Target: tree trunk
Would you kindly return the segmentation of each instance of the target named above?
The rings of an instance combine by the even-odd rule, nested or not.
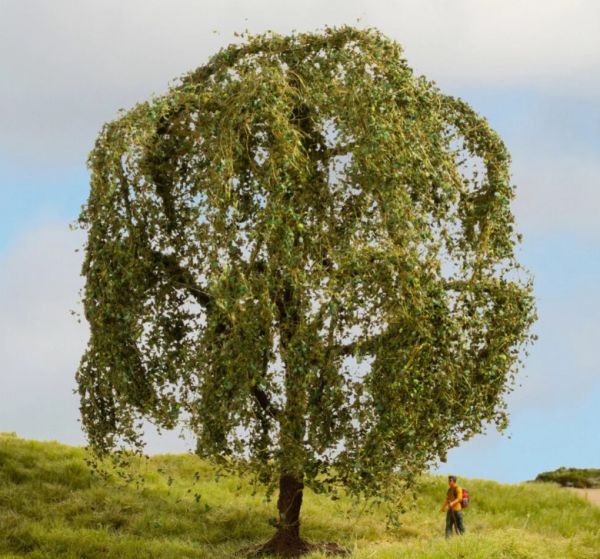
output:
[[[280,491],[277,505],[279,513],[279,527],[278,534],[283,539],[292,541],[299,539],[299,533],[300,521],[299,519],[303,495],[303,483],[294,476],[289,474],[282,474],[280,478]]]
[[[283,473],[280,478],[280,487],[277,505],[279,514],[278,529],[274,536],[258,550],[257,555],[271,554],[283,557],[298,557],[309,552],[312,548],[308,543],[301,539],[299,534],[300,524],[299,520],[304,486],[302,480],[291,474]]]

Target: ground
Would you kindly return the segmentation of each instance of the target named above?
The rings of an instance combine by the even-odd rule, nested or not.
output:
[[[600,489],[582,489],[574,488],[570,490],[588,500],[592,503],[596,505],[600,506]]]
[[[91,474],[84,460],[85,450],[53,443],[24,440],[0,435],[0,558],[63,559],[224,559],[239,556],[239,551],[264,542],[272,535],[276,508],[248,478],[220,477],[214,468],[194,455],[160,455],[135,466],[145,479],[143,486],[127,485],[117,478],[102,480]],[[532,483],[505,485],[483,480],[460,480],[472,495],[472,504],[465,513],[466,536],[444,540],[444,515],[438,512],[447,487],[444,477],[426,476],[419,481],[416,505],[401,517],[401,525],[386,526],[386,510],[341,498],[334,501],[307,491],[301,516],[303,537],[312,542],[336,542],[350,549],[352,559],[580,559],[600,559],[600,509],[572,492],[552,484]],[[323,558],[321,553],[311,553],[308,559]]]

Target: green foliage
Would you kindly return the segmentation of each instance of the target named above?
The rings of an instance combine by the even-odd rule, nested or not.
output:
[[[252,478],[222,477],[217,481],[215,468],[194,455],[164,455],[140,460],[133,467],[146,479],[142,489],[124,483],[115,474],[104,480],[91,474],[84,461],[85,449],[0,436],[0,554],[1,558],[70,559],[189,559],[193,558],[230,559],[241,549],[264,540],[271,532],[272,507],[255,493]],[[446,487],[445,478],[425,477],[418,480],[416,505],[404,515],[400,526],[386,529],[386,508],[360,506],[343,494],[336,502],[307,490],[305,497],[305,533],[313,541],[337,540],[352,549],[354,559],[377,559],[498,558],[543,559],[550,557],[569,559],[597,559],[600,546],[600,510],[565,490],[546,484],[522,484],[511,486],[480,480],[461,480],[473,493],[472,506],[465,513],[467,536],[447,542],[443,538],[444,516],[438,512]]]
[[[89,157],[91,191],[78,222],[86,230],[84,310],[92,333],[77,373],[83,422],[91,447],[100,455],[122,444],[142,451],[142,419],[166,429],[185,422],[198,437],[198,451],[228,467],[251,470],[258,481],[272,486],[282,470],[299,475],[318,492],[344,485],[354,494],[387,495],[491,421],[502,430],[507,420],[503,395],[511,388],[535,314],[530,282],[515,261],[509,154],[497,134],[464,101],[442,94],[433,83],[412,74],[399,45],[376,31],[339,27],[316,33],[245,36],[244,42],[222,49],[203,66],[181,78],[166,94],[141,103],[104,126]]]
[[[580,488],[600,488],[600,469],[591,469],[569,468],[561,467],[554,471],[541,473],[536,477],[536,481],[547,482],[554,482],[564,486]]]

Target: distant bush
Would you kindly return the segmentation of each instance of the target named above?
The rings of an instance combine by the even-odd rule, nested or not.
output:
[[[536,481],[549,482],[554,482],[559,484],[564,487],[589,488],[600,488],[600,469],[589,469],[569,468],[561,467],[554,471],[541,473],[536,477]]]

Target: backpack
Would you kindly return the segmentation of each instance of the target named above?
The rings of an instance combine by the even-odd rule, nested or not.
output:
[[[470,497],[469,493],[467,489],[463,487],[462,490],[462,498],[461,505],[462,509],[464,509],[468,507],[470,502]]]

